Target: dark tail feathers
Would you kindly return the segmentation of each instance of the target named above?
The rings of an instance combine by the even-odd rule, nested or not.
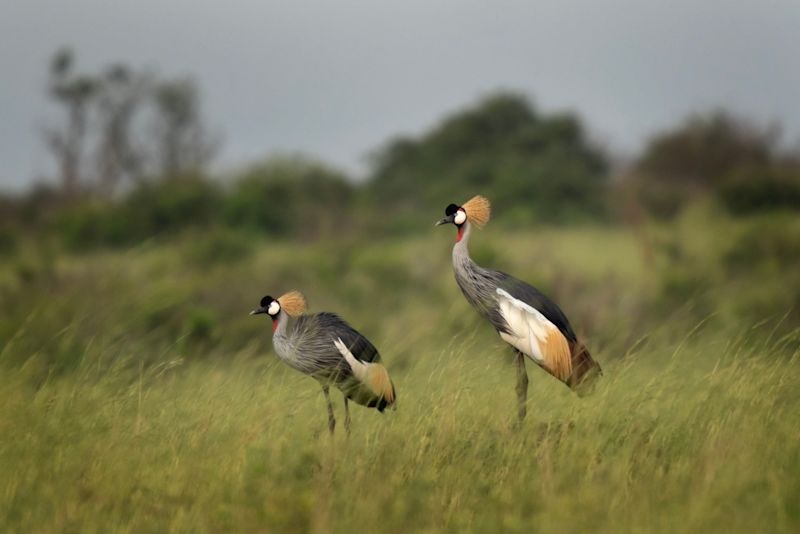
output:
[[[572,372],[566,382],[567,385],[580,396],[588,395],[593,389],[598,377],[602,375],[602,370],[600,366],[592,357],[585,345],[581,341],[570,342],[570,347],[572,362]]]

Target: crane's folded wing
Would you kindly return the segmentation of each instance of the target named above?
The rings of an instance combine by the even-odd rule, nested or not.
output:
[[[337,315],[329,312],[323,312],[317,314],[302,316],[298,320],[296,329],[308,345],[312,345],[319,349],[310,352],[326,353],[328,357],[333,357],[337,360],[341,359],[340,355],[330,340],[338,338],[345,344],[354,356],[361,361],[368,362],[381,361],[378,351],[370,341]]]
[[[508,326],[508,332],[500,332],[501,338],[545,368],[554,375],[562,380],[566,380],[572,372],[571,352],[568,341],[560,329],[539,311],[525,302],[515,298],[505,290],[498,288],[496,291],[499,310]]]
[[[498,287],[502,289],[514,299],[526,304],[540,313],[551,323],[555,325],[570,342],[574,342],[577,338],[566,316],[558,305],[537,289],[529,284],[514,277],[506,273],[497,271],[499,276]]]

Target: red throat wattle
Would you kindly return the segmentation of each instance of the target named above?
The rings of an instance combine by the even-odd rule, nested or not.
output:
[[[463,236],[464,230],[464,226],[462,225],[463,226],[459,226],[457,232],[457,242],[460,242]]]
[[[274,334],[277,329],[278,324],[278,320],[277,318],[273,318],[273,332]]]

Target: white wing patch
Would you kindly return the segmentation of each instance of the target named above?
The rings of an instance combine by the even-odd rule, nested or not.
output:
[[[341,339],[337,338],[333,342],[337,349],[345,359],[351,368],[355,378],[363,384],[374,394],[385,399],[388,404],[393,404],[395,399],[395,394],[394,387],[388,373],[384,367],[378,363],[372,362],[362,362],[355,357]]]
[[[337,338],[333,342],[337,349],[345,359],[351,368],[355,377],[360,381],[364,381],[367,374],[367,364],[358,360],[351,352],[341,339]]]
[[[512,296],[500,287],[496,290],[500,313],[509,327],[510,333],[500,332],[501,338],[556,376],[564,381],[572,372],[571,358],[568,343],[559,329],[540,312],[526,303]]]
[[[511,330],[511,334],[501,333],[501,338],[540,364],[545,363],[538,341],[546,339],[551,324],[539,311],[520,300],[516,299],[499,287],[496,291],[501,314]]]

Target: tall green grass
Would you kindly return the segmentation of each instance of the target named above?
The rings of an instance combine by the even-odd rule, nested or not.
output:
[[[740,256],[733,272],[725,262],[737,229],[727,225],[731,243],[713,238],[720,222],[651,232],[659,254],[648,264],[633,233],[613,228],[544,229],[507,235],[489,228],[477,237],[473,253],[483,261],[536,283],[561,303],[606,371],[591,397],[580,398],[531,364],[528,420],[515,431],[515,373],[509,350],[465,303],[451,277],[447,233],[367,244],[342,240],[306,245],[221,235],[187,235],[165,243],[148,242],[133,250],[66,255],[26,242],[0,269],[0,532],[297,531],[544,531],[793,532],[800,529],[800,335],[789,289],[796,283],[795,270],[760,256],[742,269]],[[328,437],[324,399],[317,383],[283,366],[273,355],[267,321],[246,315],[262,295],[294,288],[306,291],[313,311],[336,310],[377,343],[399,392],[398,409],[384,414],[353,406],[353,435],[345,437],[341,396],[334,394],[339,425],[333,438]]]
[[[247,354],[232,355],[229,361],[154,366],[126,376],[84,364],[68,376],[32,386],[23,367],[0,378],[0,435],[0,531],[283,531],[287,530],[350,531],[466,530],[623,531],[795,531],[800,525],[800,355],[787,353],[781,341],[760,346],[745,335],[739,339],[706,338],[699,332],[684,339],[651,344],[606,365],[605,376],[592,396],[581,400],[541,371],[533,368],[528,420],[520,431],[512,430],[515,407],[513,365],[500,347],[453,340],[451,349],[430,352],[423,349],[406,369],[392,369],[399,394],[398,410],[382,414],[358,407],[353,408],[353,432],[348,439],[342,430],[342,404],[336,404],[341,423],[333,440],[327,434],[324,400],[316,383],[279,365],[272,358],[254,359]]]

